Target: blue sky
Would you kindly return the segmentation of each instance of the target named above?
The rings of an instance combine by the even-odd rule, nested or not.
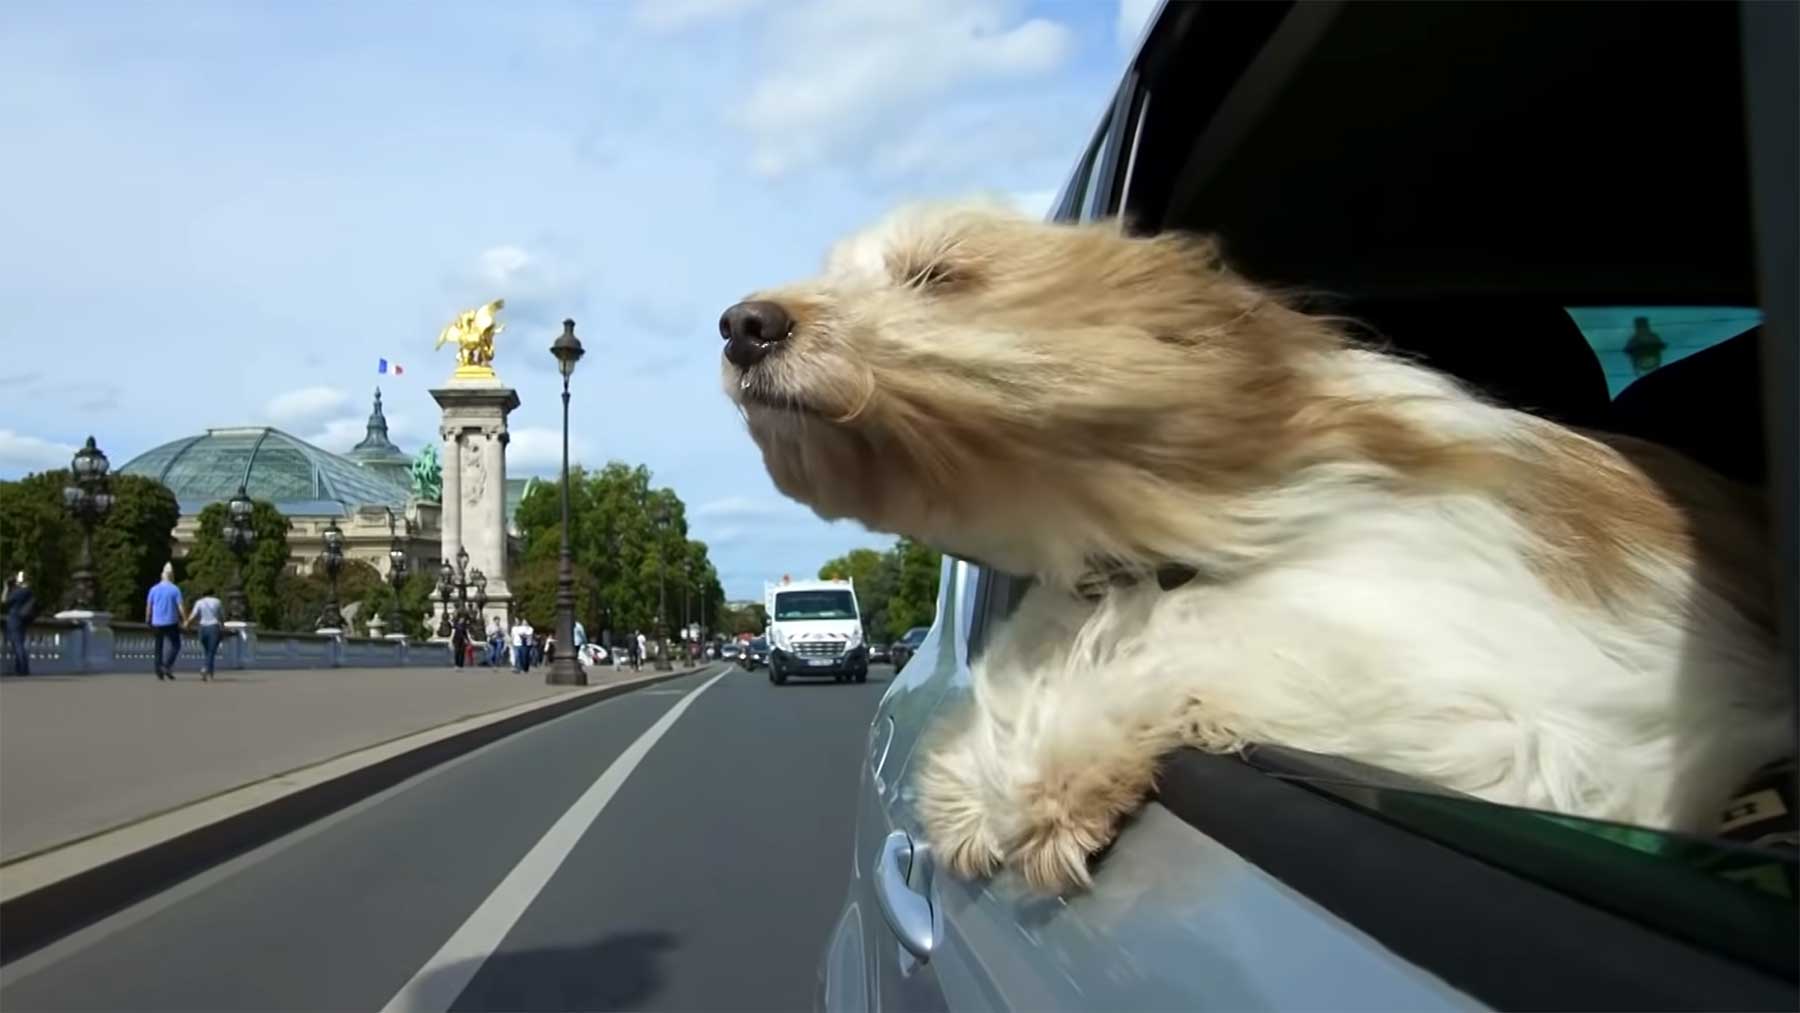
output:
[[[118,464],[149,447],[212,426],[269,423],[337,451],[358,439],[379,378],[396,440],[411,452],[434,437],[436,409],[426,390],[448,377],[451,352],[430,346],[453,312],[497,296],[509,301],[495,365],[521,395],[509,465],[514,473],[551,474],[557,455],[557,378],[546,348],[568,315],[589,349],[576,376],[572,423],[578,460],[643,462],[688,502],[695,536],[708,541],[730,595],[752,596],[764,578],[810,572],[832,554],[889,541],[849,524],[828,525],[775,492],[740,421],[718,389],[716,316],[743,292],[813,271],[830,241],[902,199],[998,191],[1040,211],[1067,172],[1117,80],[1155,0],[831,0],[677,0],[587,3],[56,4],[39,0],[0,8],[0,109],[9,156],[0,162],[0,478],[62,464],[89,432]],[[377,378],[378,356],[404,364],[405,377]]]

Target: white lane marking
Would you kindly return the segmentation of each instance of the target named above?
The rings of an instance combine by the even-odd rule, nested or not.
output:
[[[701,694],[726,675],[723,671],[678,701],[623,752],[556,822],[450,938],[383,1008],[385,1012],[418,1011],[441,1013],[449,1009],[647,753]]]

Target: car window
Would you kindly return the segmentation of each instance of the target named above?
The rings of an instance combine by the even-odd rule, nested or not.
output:
[[[1090,188],[1100,167],[1100,155],[1108,135],[1111,119],[1110,115],[1102,123],[1093,140],[1084,153],[1076,171],[1051,217],[1058,220],[1072,220],[1080,216],[1089,203]]]
[[[776,620],[847,619],[857,618],[854,599],[849,591],[828,590],[782,592],[776,595]]]
[[[1606,375],[1610,396],[1617,397],[1624,388],[1646,374],[1743,333],[1761,324],[1763,315],[1754,308],[1722,307],[1626,307],[1567,307],[1567,311],[1599,357]]]
[[[1272,776],[1298,781],[1468,854],[1599,906],[1787,976],[1793,976],[1800,947],[1796,871],[1792,850],[1724,839],[1696,837],[1500,805],[1460,795],[1374,785],[1360,779],[1271,771]]]

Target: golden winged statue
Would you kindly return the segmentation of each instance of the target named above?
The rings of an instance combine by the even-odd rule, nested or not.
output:
[[[504,299],[497,299],[475,309],[461,312],[452,322],[441,331],[433,350],[453,341],[457,348],[457,368],[454,375],[460,377],[492,377],[494,373],[492,366],[494,354],[493,339],[505,326],[497,321],[497,314],[504,306]]]

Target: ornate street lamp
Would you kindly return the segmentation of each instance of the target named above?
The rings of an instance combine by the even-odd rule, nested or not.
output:
[[[343,533],[333,518],[323,533],[323,547],[322,561],[328,578],[329,595],[320,616],[317,628],[321,630],[339,630],[344,626],[338,599],[338,577],[344,563],[343,548],[344,542]]]
[[[453,583],[456,573],[448,559],[440,561],[439,578],[439,595],[442,608],[438,633],[439,637],[447,638],[451,636],[451,618]]]
[[[574,649],[574,608],[573,571],[570,541],[569,466],[568,462],[570,379],[584,350],[574,331],[574,320],[565,318],[562,332],[549,348],[557,361],[562,380],[562,394],[561,535],[556,602],[556,640],[560,649],[545,678],[548,684],[565,685],[586,685],[588,680]]]
[[[63,491],[65,507],[82,528],[82,548],[78,567],[74,575],[74,608],[90,612],[97,607],[97,583],[93,569],[92,538],[94,525],[109,512],[113,502],[108,475],[110,464],[105,454],[98,449],[94,438],[90,435],[81,449],[76,452],[71,463],[71,483]]]
[[[395,529],[394,516],[390,510],[388,518],[391,538],[389,553],[390,565],[388,579],[393,591],[393,610],[395,629],[399,634],[404,635],[411,624],[404,620],[401,601],[401,589],[408,575],[408,562],[404,544]],[[410,535],[410,527],[408,523],[407,534]]]
[[[254,505],[247,495],[246,487],[241,483],[239,488],[227,505],[227,546],[233,554],[235,565],[233,581],[227,596],[227,619],[234,622],[247,622],[249,618],[244,583],[245,558],[254,545],[255,535],[252,525]]]
[[[475,568],[470,575],[470,584],[474,587],[473,607],[468,614],[471,625],[471,638],[483,632],[481,626],[485,621],[485,609],[489,600],[487,593],[487,578],[480,568]]]
[[[659,498],[653,511],[653,521],[658,534],[657,541],[658,611],[655,632],[658,647],[655,668],[664,671],[672,669],[672,664],[668,657],[669,652],[665,578],[667,561],[664,549],[666,545],[666,532],[671,520],[666,503]]]

